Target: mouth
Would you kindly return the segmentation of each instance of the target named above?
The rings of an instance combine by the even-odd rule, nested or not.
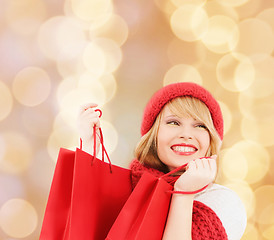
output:
[[[191,155],[197,152],[198,150],[194,145],[180,144],[179,145],[175,145],[171,146],[171,148],[175,154],[182,155]]]

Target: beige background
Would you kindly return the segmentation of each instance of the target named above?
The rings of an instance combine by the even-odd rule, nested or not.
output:
[[[225,121],[225,135],[222,149],[218,182],[235,190],[244,202],[248,216],[248,225],[243,240],[274,239],[274,206],[273,163],[274,145],[273,130],[274,113],[273,109],[274,91],[274,1],[250,0],[233,1],[217,0],[206,1],[168,0],[141,1],[103,0],[69,0],[65,1],[41,0],[1,0],[0,17],[0,240],[29,239],[38,239],[59,147],[74,149],[79,145],[75,122],[79,105],[88,101],[97,102],[103,111],[102,124],[107,149],[114,164],[127,167],[133,156],[133,150],[140,137],[139,131],[143,108],[151,95],[162,86],[172,82],[191,81],[199,83],[211,91],[221,105]]]

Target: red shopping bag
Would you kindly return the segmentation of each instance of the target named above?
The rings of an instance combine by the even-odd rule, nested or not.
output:
[[[106,239],[109,240],[119,240],[123,239],[132,240],[160,240],[162,237],[168,213],[171,195],[169,192],[174,188],[161,178],[158,178],[146,172],[142,176],[123,208],[112,227]]]
[[[71,210],[70,225],[68,228],[69,234],[67,239],[72,240],[79,240],[92,239],[96,240],[105,239],[109,230],[114,222],[124,204],[128,198],[132,190],[130,174],[130,170],[111,165],[112,172],[110,173],[109,164],[105,163],[98,159],[94,159],[92,167],[90,161],[90,155],[78,149],[77,149],[74,175],[73,190],[71,202]]]
[[[137,184],[121,211],[115,222],[110,230],[106,239],[109,240],[119,240],[123,239],[130,240],[161,240],[163,235],[170,205],[171,193],[186,194],[195,194],[205,189],[208,185],[198,190],[191,192],[173,191],[173,186],[166,182],[164,178],[185,168],[187,164],[185,164],[158,178],[147,172],[144,173]]]
[[[109,230],[132,191],[130,172],[132,171],[102,161],[79,149],[74,152],[69,150],[61,149],[59,155],[49,196],[40,237],[40,240],[102,240],[106,238]],[[101,134],[102,152],[106,154],[109,159],[104,147]],[[94,141],[96,141],[96,137],[94,133]]]
[[[52,182],[51,189],[49,195],[41,232],[40,235],[40,240],[47,240],[51,239],[53,240],[57,240],[63,239],[64,232],[66,227],[69,216],[69,212],[71,204],[71,198],[73,178],[74,164],[75,156],[75,152],[73,151],[61,148],[58,157]]]

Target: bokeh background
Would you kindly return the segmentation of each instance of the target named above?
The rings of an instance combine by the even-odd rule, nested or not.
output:
[[[190,81],[201,84],[212,92],[221,105],[225,121],[225,135],[222,150],[218,182],[229,187],[238,193],[245,205],[248,217],[248,223],[243,240],[274,240],[274,166],[273,162],[274,148],[274,61],[273,57],[274,41],[274,0],[131,0],[0,0],[0,240],[26,239],[31,240],[38,239],[58,152],[60,147],[74,149],[80,144],[76,128],[76,117],[80,105],[87,102],[96,102],[103,111],[102,126],[105,138],[105,144],[113,162],[126,168],[133,157],[134,148],[140,137],[140,124],[144,107],[150,96],[162,86],[173,82]]]

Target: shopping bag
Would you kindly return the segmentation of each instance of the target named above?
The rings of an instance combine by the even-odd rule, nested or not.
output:
[[[71,203],[70,222],[68,228],[68,240],[79,240],[92,239],[96,240],[105,239],[109,230],[114,222],[124,204],[128,198],[132,190],[131,183],[130,170],[113,165],[111,167],[111,174],[110,171],[109,164],[95,158],[91,166],[90,159],[90,155],[77,148],[76,155],[73,188]]]
[[[185,168],[187,164],[185,164],[160,177],[156,177],[145,171],[122,209],[115,222],[110,230],[106,239],[109,240],[119,240],[123,239],[130,240],[161,240],[163,235],[169,210],[171,197],[171,193],[182,194],[195,194],[205,189],[208,185],[198,190],[190,192],[188,191],[174,191],[173,186],[164,180],[167,177]]]
[[[127,201],[112,227],[106,239],[109,240],[119,240],[123,239],[132,240],[160,240],[162,237],[168,213],[171,195],[169,191],[170,191],[174,188],[161,178],[157,178],[149,173],[145,172],[140,179],[134,190]]]
[[[53,178],[49,195],[45,212],[44,216],[43,223],[40,235],[40,240],[57,240],[63,239],[64,231],[66,227],[69,216],[69,212],[71,204],[72,183],[73,183],[75,152],[67,149],[61,148],[58,155],[57,161]]]
[[[105,239],[109,230],[132,191],[131,180],[131,171],[127,169],[111,164],[110,160],[104,147],[102,133],[100,128],[100,139],[102,147],[102,160],[95,157],[96,149],[94,149],[94,157],[78,148],[75,152],[63,149],[60,149],[59,155],[49,196],[40,237],[40,240],[101,240]],[[105,153],[108,158],[108,163],[103,161]],[[96,136],[94,135],[94,146],[96,146]]]

